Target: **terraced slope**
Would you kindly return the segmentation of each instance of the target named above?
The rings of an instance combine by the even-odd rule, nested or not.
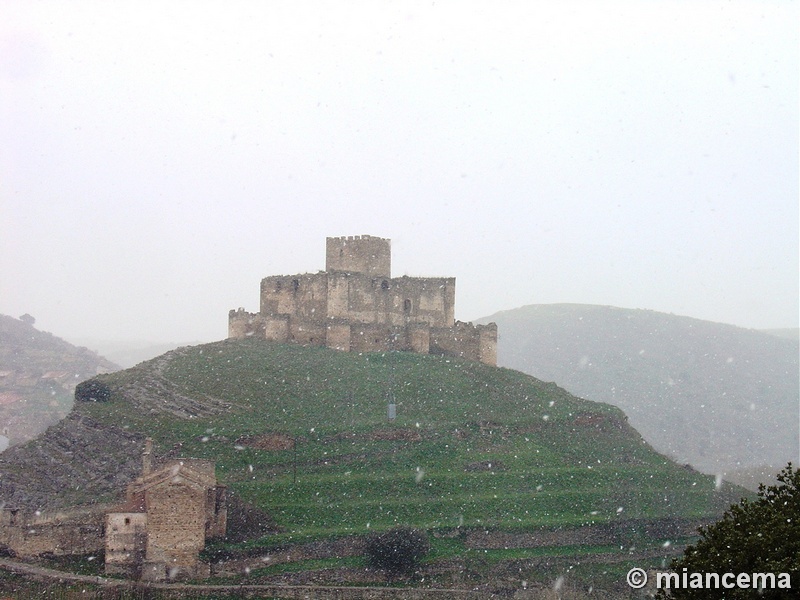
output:
[[[110,402],[78,402],[68,420],[50,429],[44,437],[3,456],[0,465],[0,501],[17,504],[36,503],[44,507],[107,499],[122,492],[122,481],[133,477],[139,465],[138,451],[145,436],[154,437],[156,454],[215,459],[218,477],[240,497],[270,512],[285,533],[280,538],[305,539],[364,533],[401,523],[432,529],[527,531],[540,527],[715,516],[739,497],[739,491],[665,459],[645,443],[617,407],[578,399],[558,387],[511,370],[448,358],[402,353],[360,355],[241,339],[180,349],[126,371],[98,376],[113,391]],[[389,423],[386,402],[393,397],[398,417]]]

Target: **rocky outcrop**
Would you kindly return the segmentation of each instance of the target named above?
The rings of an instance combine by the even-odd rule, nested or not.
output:
[[[7,507],[23,507],[47,510],[112,498],[120,494],[130,480],[135,478],[141,467],[141,449],[145,436],[120,427],[103,425],[73,410],[67,418],[52,427],[40,438],[10,449],[0,455],[0,501]]]
[[[188,348],[179,348],[126,371],[129,376],[116,380],[114,389],[117,400],[133,405],[144,414],[153,415],[165,414],[182,419],[189,419],[213,416],[228,411],[230,407],[229,403],[204,393],[196,393],[189,395],[178,385],[165,376],[165,370],[174,358],[186,352]],[[98,377],[99,381],[103,382],[103,377]]]
[[[115,500],[122,495],[127,484],[139,474],[141,467],[141,450],[146,436],[126,423],[111,425],[98,423],[81,407],[92,403],[80,401],[65,419],[50,428],[38,438],[0,454],[0,504],[11,507],[21,506],[48,510],[72,505]],[[136,407],[140,414],[157,420],[161,415],[189,419],[217,414],[228,410],[229,404],[206,394],[188,395],[164,375],[164,370],[182,350],[178,349],[130,370],[110,387],[112,394],[111,403],[125,403]],[[166,453],[162,460],[177,457],[179,449]]]

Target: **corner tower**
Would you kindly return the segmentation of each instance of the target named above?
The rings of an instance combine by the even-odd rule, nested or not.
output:
[[[326,272],[339,272],[358,273],[377,278],[391,278],[391,257],[390,240],[366,235],[359,236],[335,237],[326,237]]]

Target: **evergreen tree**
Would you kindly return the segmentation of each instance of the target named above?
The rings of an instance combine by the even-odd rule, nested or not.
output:
[[[749,574],[751,580],[754,573],[775,573],[775,589],[744,589],[736,587],[725,589],[720,585],[718,589],[670,589],[669,595],[662,588],[658,598],[693,599],[745,599],[780,600],[800,597],[800,469],[793,469],[791,462],[777,476],[778,484],[767,487],[760,484],[757,499],[753,501],[743,499],[739,504],[731,506],[719,522],[701,529],[701,538],[696,544],[687,547],[682,557],[673,560],[671,567],[676,574],[717,573]],[[786,583],[786,578],[778,575],[782,573],[789,573],[791,589],[780,588],[780,582]]]

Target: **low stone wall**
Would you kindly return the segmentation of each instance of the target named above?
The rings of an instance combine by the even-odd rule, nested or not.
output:
[[[363,555],[366,538],[355,536],[331,541],[312,542],[293,546],[287,549],[261,553],[257,556],[223,561],[211,565],[212,575],[225,577],[240,575],[249,571],[273,565],[315,559],[335,558]]]
[[[193,595],[235,594],[241,598],[282,598],[300,600],[484,600],[495,597],[488,593],[469,590],[366,587],[335,587],[261,585],[257,586],[187,586],[181,589],[174,587],[167,589],[161,586],[156,586],[165,598],[184,598],[189,591]]]
[[[80,509],[49,513],[24,513],[20,511],[3,510],[0,520],[0,543],[13,551],[16,555],[24,557],[33,557],[43,554],[65,555],[70,554],[86,554],[102,551],[104,547],[104,514],[101,507],[88,510]]]
[[[311,600],[483,600],[495,597],[490,593],[471,590],[362,587],[332,586],[256,585],[229,585],[150,584],[144,585],[133,582],[83,575],[72,574],[7,559],[0,558],[0,569],[27,576],[35,580],[55,580],[63,583],[70,582],[78,582],[91,584],[106,588],[126,589],[139,592],[155,591],[158,598],[169,598],[182,599],[186,597],[228,595],[239,598],[262,598],[266,597]],[[144,593],[143,597],[152,597],[151,593]],[[91,594],[85,594],[86,598],[91,598]]]

